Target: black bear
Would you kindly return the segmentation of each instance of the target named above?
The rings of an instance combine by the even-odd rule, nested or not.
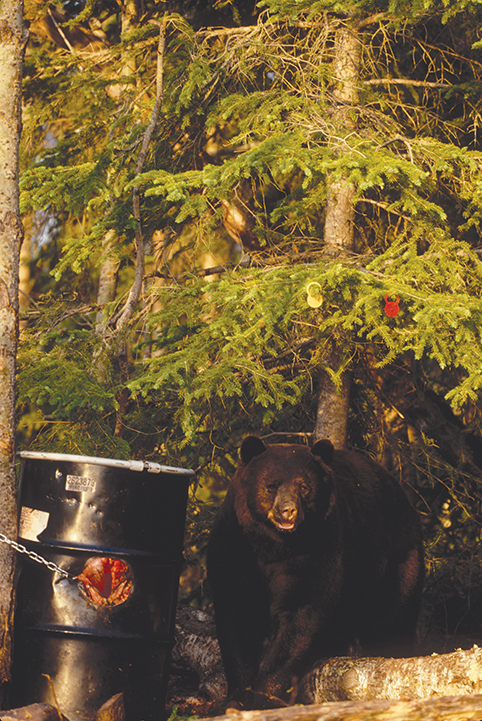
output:
[[[250,435],[241,445],[241,465],[235,474],[215,520],[208,544],[207,571],[213,595],[217,631],[228,682],[228,698],[242,707],[263,707],[262,699],[289,700],[291,687],[316,661],[347,653],[354,645],[366,655],[400,655],[407,652],[414,638],[424,574],[424,556],[419,518],[401,488],[385,469],[361,453],[334,449],[330,441],[318,441],[312,449],[296,444],[279,444],[266,447],[260,439]]]

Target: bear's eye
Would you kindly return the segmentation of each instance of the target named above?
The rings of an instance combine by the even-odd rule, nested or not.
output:
[[[299,487],[299,489],[302,495],[308,495],[310,491],[310,487],[305,483],[301,483]]]
[[[269,483],[266,485],[266,489],[270,492],[274,492],[273,493],[277,491],[277,485],[274,483]]]

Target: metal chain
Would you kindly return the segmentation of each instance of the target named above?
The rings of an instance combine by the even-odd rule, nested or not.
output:
[[[32,551],[30,551],[24,546],[10,539],[2,533],[0,533],[0,542],[6,543],[19,553],[25,554],[30,558],[38,563],[45,565],[50,570],[58,573],[62,576],[71,580],[76,580],[77,577],[73,576],[53,562],[47,560],[38,554]]]

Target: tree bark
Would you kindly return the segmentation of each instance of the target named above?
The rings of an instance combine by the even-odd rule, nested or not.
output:
[[[21,74],[23,57],[27,36],[23,22],[23,3],[19,0],[3,0],[0,4],[0,531],[10,538],[16,539],[15,455],[15,369],[18,333],[18,309],[19,259],[23,233],[19,210],[18,169],[18,152],[21,130]],[[0,543],[0,683],[7,681],[10,676],[12,619],[14,604],[14,577],[15,557],[9,546]]]
[[[333,658],[319,665],[304,678],[297,700],[302,703],[317,704],[333,701],[408,700],[481,693],[482,689],[482,649],[476,646],[469,650],[459,650],[449,654],[397,659],[391,658],[363,658],[345,657]]]
[[[358,101],[357,85],[361,66],[361,40],[355,26],[341,24],[336,31],[334,47],[333,76],[334,122],[347,134],[356,129],[356,105]],[[345,371],[339,385],[335,384],[326,370],[322,372],[313,439],[314,443],[321,438],[329,438],[336,448],[345,448],[347,439],[347,423],[351,382],[349,371]],[[344,256],[353,249],[354,231],[354,214],[353,199],[355,191],[354,185],[343,179],[333,179],[329,186],[324,233],[325,253],[328,257]],[[337,370],[343,359],[343,338],[336,338],[324,358],[324,365],[333,371]],[[337,145],[336,152],[341,154],[343,139],[339,138]]]
[[[351,381],[351,374],[348,370],[342,374],[338,387],[325,369],[321,378],[317,406],[315,426],[313,433],[313,443],[321,439],[328,438],[336,448],[342,449],[346,446],[347,436],[347,427]],[[343,361],[343,351],[341,338],[331,342],[331,347],[325,354],[323,360],[324,366],[335,371]]]

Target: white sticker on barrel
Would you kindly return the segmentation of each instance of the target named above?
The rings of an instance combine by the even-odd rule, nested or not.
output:
[[[67,475],[66,480],[65,489],[66,491],[85,492],[94,492],[96,488],[96,481],[88,477],[72,475]]]
[[[38,535],[44,531],[48,524],[50,514],[47,512],[27,507],[22,507],[19,522],[19,536],[24,539],[32,541],[38,541]]]

